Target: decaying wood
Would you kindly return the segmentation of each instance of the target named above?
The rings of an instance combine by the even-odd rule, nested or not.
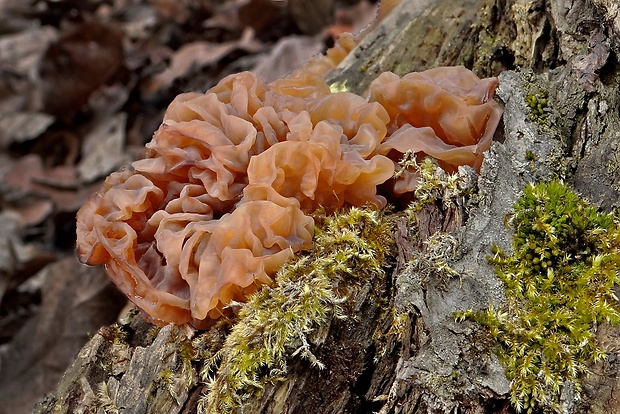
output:
[[[485,159],[477,184],[477,196],[455,210],[447,209],[439,203],[429,205],[417,214],[422,231],[408,228],[404,220],[397,225],[398,261],[385,279],[369,281],[357,289],[347,303],[348,319],[334,321],[315,339],[313,352],[327,367],[319,371],[304,360],[292,360],[285,381],[266,387],[260,397],[243,409],[245,413],[288,413],[311,412],[338,413],[483,413],[512,412],[507,399],[509,384],[497,359],[473,339],[472,325],[454,322],[453,312],[469,308],[480,309],[503,300],[503,288],[486,259],[493,242],[509,250],[511,234],[502,221],[527,183],[564,175],[575,189],[606,210],[620,205],[620,67],[616,59],[620,50],[620,18],[615,1],[600,0],[565,2],[561,0],[405,0],[376,28],[346,60],[332,79],[361,94],[377,74],[388,69],[400,74],[440,65],[467,65],[481,76],[500,75],[498,97],[505,107],[503,124]],[[36,408],[38,413],[64,412],[181,413],[195,412],[196,402],[203,388],[196,378],[195,365],[187,372],[180,367],[178,343],[198,334],[170,326],[150,335],[147,324],[134,321],[124,327],[128,337],[116,342],[108,327],[95,334],[53,393]],[[610,344],[610,359],[593,368],[594,375],[585,380],[582,400],[575,402],[567,392],[563,402],[567,413],[620,412],[620,403],[614,395],[619,386],[619,329],[607,327],[598,332],[601,342]],[[461,276],[447,280],[417,271],[407,264],[424,250],[422,240],[436,231],[449,231],[459,242],[459,251],[450,266]],[[549,96],[545,123],[532,119],[525,97],[543,91]],[[215,329],[210,334],[213,347],[220,345],[226,332]],[[163,383],[161,373],[167,371],[188,375]],[[407,315],[403,326],[394,331],[395,315]]]

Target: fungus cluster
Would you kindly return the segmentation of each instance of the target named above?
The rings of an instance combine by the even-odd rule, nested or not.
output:
[[[372,83],[368,99],[348,92],[331,93],[323,75],[355,45],[353,39],[345,37],[327,54],[288,76],[268,84],[248,71],[227,77],[205,93],[186,93],[178,96],[168,108],[162,124],[146,147],[146,158],[133,163],[129,168],[109,175],[102,189],[78,211],[77,246],[80,261],[91,265],[104,264],[112,281],[156,323],[190,323],[202,329],[226,312],[230,301],[241,301],[261,285],[271,283],[275,273],[294,253],[311,246],[314,230],[313,212],[320,208],[330,213],[346,205],[357,206],[370,204],[380,208],[386,205],[386,198],[395,199],[415,189],[417,181],[414,168],[393,176],[405,153],[434,157],[448,172],[463,164],[479,168],[502,113],[492,98],[498,81],[494,78],[481,80],[464,67],[446,67],[400,76],[385,72]]]

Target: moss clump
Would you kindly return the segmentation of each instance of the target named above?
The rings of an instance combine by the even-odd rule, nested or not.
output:
[[[535,161],[538,157],[535,153],[529,150],[525,152],[525,159],[528,161]]]
[[[547,121],[548,91],[539,91],[537,92],[528,94],[525,98],[526,103],[527,103],[531,110],[529,116],[530,120],[544,125]]]
[[[615,324],[620,321],[620,306],[613,290],[619,279],[620,265],[620,227],[616,215],[602,213],[582,199],[565,184],[556,181],[548,183],[528,186],[514,208],[514,213],[507,218],[515,233],[513,239],[513,255],[494,246],[494,256],[488,259],[496,268],[498,275],[505,284],[508,302],[498,309],[491,307],[484,312],[467,311],[456,315],[460,319],[468,318],[484,326],[498,347],[498,354],[506,369],[506,374],[512,382],[511,401],[517,411],[531,412],[538,407],[558,411],[562,386],[567,381],[572,382],[578,395],[580,388],[579,376],[587,372],[587,365],[606,357],[595,338],[596,325],[605,322]]]
[[[346,290],[344,286],[382,275],[386,266],[390,264],[394,251],[393,224],[379,212],[371,209],[353,208],[330,217],[318,217],[317,221],[322,222],[317,231],[313,248],[304,255],[283,267],[276,276],[276,283],[273,287],[265,286],[255,294],[250,296],[246,304],[235,304],[242,307],[238,321],[227,338],[222,349],[206,364],[201,374],[207,383],[209,392],[199,403],[199,412],[206,413],[235,411],[254,395],[258,394],[266,383],[282,379],[287,371],[287,358],[298,355],[320,368],[322,364],[311,352],[309,336],[319,328],[326,325],[331,317],[344,318],[343,302],[346,298]]]

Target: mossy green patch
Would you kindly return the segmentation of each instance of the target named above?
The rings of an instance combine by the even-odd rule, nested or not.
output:
[[[531,110],[529,117],[531,121],[541,124],[546,124],[547,120],[548,91],[536,91],[535,93],[531,93],[526,96],[525,100]]]
[[[620,305],[613,289],[619,280],[620,264],[620,224],[616,215],[599,211],[560,181],[527,186],[507,221],[514,230],[512,246],[514,251],[511,255],[495,245],[494,256],[489,258],[506,288],[507,302],[499,308],[489,307],[486,311],[476,312],[470,310],[456,314],[457,319],[470,319],[484,326],[497,347],[498,354],[506,369],[507,376],[512,382],[511,401],[517,411],[533,412],[537,407],[559,411],[560,393],[566,381],[572,382],[578,394],[580,390],[580,375],[587,373],[587,364],[601,360],[606,355],[595,339],[596,325],[605,322],[615,324],[620,321]]]

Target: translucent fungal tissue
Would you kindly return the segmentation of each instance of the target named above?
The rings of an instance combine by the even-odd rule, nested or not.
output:
[[[190,323],[199,328],[206,328],[222,315],[232,312],[227,306],[232,301],[240,301],[263,285],[271,283],[277,270],[296,253],[311,246],[314,230],[313,212],[322,207],[328,214],[346,205],[385,207],[388,198],[392,200],[416,188],[416,174],[413,169],[393,178],[403,155],[409,152],[420,158],[430,155],[449,171],[461,165],[481,166],[482,152],[488,148],[502,112],[493,99],[497,79],[481,80],[465,68],[439,68],[400,77],[390,73],[381,74],[371,86],[369,99],[347,92],[331,93],[323,77],[355,44],[345,36],[336,49],[285,78],[267,84],[249,71],[227,77],[205,93],[182,93],[170,104],[162,124],[146,147],[146,158],[135,162],[128,168],[110,175],[102,188],[78,211],[77,248],[80,261],[91,265],[104,264],[111,279],[154,323]]]
[[[419,73],[410,73],[400,78],[389,71],[382,74],[370,85],[370,100],[378,102],[386,109],[390,117],[388,125],[389,137],[379,148],[379,152],[388,155],[396,162],[408,151],[418,154],[425,154],[434,157],[442,168],[449,172],[454,172],[460,165],[469,165],[479,171],[483,157],[483,152],[490,148],[493,136],[503,112],[492,98],[498,83],[497,78],[480,79],[465,67],[439,67]],[[394,186],[396,193],[404,193],[415,189],[417,177],[406,171]]]

